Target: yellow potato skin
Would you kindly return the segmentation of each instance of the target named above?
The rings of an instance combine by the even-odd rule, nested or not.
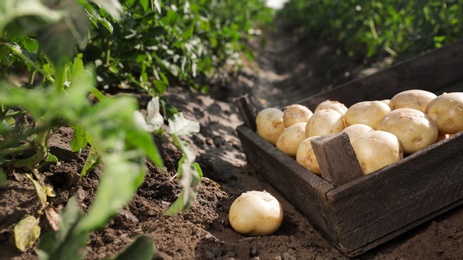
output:
[[[314,111],[315,112],[326,109],[332,109],[344,115],[348,109],[344,104],[338,101],[326,100],[317,105],[317,106]]]
[[[267,141],[275,145],[278,138],[285,128],[283,118],[283,113],[280,109],[274,108],[265,108],[258,113],[256,117],[256,131],[258,135]]]
[[[441,134],[454,134],[463,131],[463,92],[453,92],[449,93],[444,93],[440,95],[431,101],[427,106],[425,110],[425,114],[435,122]]]
[[[410,89],[412,90],[407,90],[400,92],[393,97],[391,99],[389,103],[391,110],[402,108],[411,108],[416,109],[424,113],[426,107],[433,99],[437,97],[434,93],[428,91],[417,89]]]
[[[389,106],[385,102],[374,100],[376,101],[365,101],[359,102],[349,107],[345,115],[346,126],[349,126],[355,124],[364,124],[369,126],[375,129],[379,121],[391,110]]]
[[[319,136],[314,136],[305,139],[301,142],[297,150],[296,157],[296,161],[310,171],[317,175],[321,175],[321,173],[319,165],[315,155],[310,141]]]
[[[355,139],[364,134],[370,131],[373,131],[373,128],[364,124],[355,124],[348,126],[342,130],[342,132],[346,132],[348,134],[350,142],[352,143]]]
[[[272,234],[281,226],[283,219],[283,210],[278,200],[268,192],[264,191],[249,191],[241,194],[238,198],[233,201],[229,211],[229,223],[235,231],[244,235],[253,236],[263,236]]]
[[[294,105],[287,106],[283,111],[283,116],[284,124],[286,128],[291,126],[297,123],[301,123],[302,122],[307,123],[307,122],[313,114],[313,113],[308,107],[298,104],[292,104]]]
[[[335,110],[327,109],[321,109],[323,110],[316,111],[307,123],[305,130],[306,137],[317,136],[326,136],[332,134],[338,133],[345,128],[344,116],[340,113]]]
[[[299,145],[306,137],[305,131],[306,123],[298,123],[296,124],[291,126],[285,129],[281,134],[277,140],[276,145],[277,148],[284,153],[290,156],[296,156],[297,150]]]
[[[438,135],[438,130],[436,124],[422,112],[418,110],[410,108],[399,108],[390,112],[378,123],[377,130],[389,132],[397,136],[401,143],[405,154],[411,154],[420,150],[436,142]]]
[[[388,132],[375,130],[364,134],[355,139],[352,145],[362,170],[365,175],[398,161],[403,158],[403,151],[399,139],[394,135]]]

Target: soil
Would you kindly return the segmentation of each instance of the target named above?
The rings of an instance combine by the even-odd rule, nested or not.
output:
[[[235,130],[242,122],[234,102],[235,98],[251,92],[260,106],[284,106],[356,78],[361,77],[381,69],[385,62],[371,67],[365,67],[337,53],[336,48],[308,38],[299,38],[283,30],[276,29],[267,33],[267,46],[254,46],[255,62],[247,62],[237,78],[225,86],[215,88],[207,95],[191,91],[181,87],[171,87],[165,95],[168,102],[184,112],[187,118],[194,118],[200,122],[201,132],[188,140],[196,149],[205,178],[200,185],[198,198],[189,212],[166,217],[162,215],[178,195],[180,188],[175,179],[176,165],[181,155],[176,147],[160,138],[155,138],[165,161],[166,170],[161,170],[148,162],[148,171],[145,180],[131,202],[101,230],[94,231],[88,240],[87,259],[100,259],[113,257],[139,234],[148,234],[153,237],[161,259],[348,259],[314,229],[308,220],[254,170],[248,165]],[[463,207],[458,207],[356,258],[358,259],[463,259]],[[86,150],[81,155],[70,152],[69,142],[73,132],[67,128],[61,128],[50,139],[51,152],[61,160],[61,165],[45,168],[41,172],[54,187],[58,195],[50,201],[59,213],[71,196],[76,196],[83,210],[88,209],[98,184],[99,168],[83,179],[77,176],[85,160]],[[261,237],[247,237],[234,232],[228,221],[228,211],[233,200],[243,192],[251,190],[266,190],[275,196],[281,203],[284,210],[284,220],[279,230],[272,235]],[[20,173],[8,172],[8,186],[0,191],[0,259],[38,259],[34,247],[23,253],[15,248],[13,237],[13,226],[26,214],[35,214],[40,204],[32,184]],[[42,221],[42,232],[51,230],[46,221]]]

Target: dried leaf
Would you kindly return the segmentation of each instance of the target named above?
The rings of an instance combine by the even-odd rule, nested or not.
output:
[[[48,222],[48,223],[53,231],[57,231],[59,228],[60,219],[59,215],[53,207],[46,207],[44,210],[45,215]]]
[[[35,217],[30,215],[26,215],[23,219],[18,222],[14,228],[15,244],[18,249],[23,252],[27,249],[33,246],[34,243],[36,242],[40,235],[41,229],[39,225],[39,219],[35,218]]]

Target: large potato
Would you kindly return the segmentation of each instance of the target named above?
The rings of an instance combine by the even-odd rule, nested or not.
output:
[[[305,131],[306,133],[306,137],[317,136],[326,136],[332,134],[338,133],[343,130],[345,126],[344,119],[343,115],[335,110],[329,109],[325,109],[314,112],[314,113],[307,123]]]
[[[342,103],[341,103],[338,101],[336,101],[326,100],[322,102],[315,108],[314,112],[316,112],[320,110],[328,109],[332,109],[337,111],[343,115],[346,113],[347,109],[347,107]]]
[[[314,153],[311,142],[313,139],[318,137],[319,136],[314,136],[305,139],[301,142],[297,150],[296,157],[296,161],[310,171],[318,175],[322,174],[321,173],[319,165]]]
[[[424,90],[414,89],[410,89],[412,90],[407,90],[400,92],[393,97],[391,99],[389,103],[391,110],[402,108],[412,108],[424,112],[426,107],[430,101],[437,97],[434,93]]]
[[[241,194],[238,198],[233,201],[229,211],[229,223],[235,231],[247,236],[263,236],[272,234],[281,226],[283,219],[283,208],[277,199],[269,193],[265,191],[249,191]]]
[[[362,124],[354,124],[352,125],[351,125],[342,130],[342,132],[346,132],[348,134],[350,142],[352,143],[355,139],[364,134],[373,130],[370,126]]]
[[[286,127],[288,127],[301,122],[307,123],[310,118],[313,114],[313,113],[308,107],[298,104],[292,104],[294,105],[287,106],[283,111],[283,118],[285,126]]]
[[[345,115],[345,121],[347,126],[357,124],[364,124],[369,126],[375,129],[378,122],[390,111],[390,107],[385,103],[381,101],[362,101],[350,106]]]
[[[277,148],[284,153],[291,156],[296,156],[297,150],[300,143],[306,138],[305,129],[306,123],[297,123],[285,129],[281,134],[277,140],[276,145]]]
[[[440,95],[431,101],[427,106],[425,110],[425,114],[435,122],[439,130],[443,134],[454,134],[463,131],[463,92],[452,92],[450,93],[445,93]]]
[[[274,108],[265,108],[258,113],[256,117],[256,131],[259,136],[271,143],[275,145],[278,138],[285,128],[283,118],[283,113],[280,109]]]
[[[378,124],[376,129],[389,132],[397,136],[401,143],[405,154],[411,154],[424,148],[436,142],[438,135],[438,130],[436,124],[422,112],[416,109],[408,108],[401,108],[390,111]]]
[[[403,151],[399,139],[393,134],[383,131],[375,130],[366,133],[355,139],[352,145],[362,170],[364,174],[368,174],[381,168],[398,161],[403,158]]]

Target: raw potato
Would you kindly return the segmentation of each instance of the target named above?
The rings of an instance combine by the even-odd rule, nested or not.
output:
[[[329,109],[321,109],[323,110],[316,111],[307,123],[305,130],[306,134],[306,137],[317,136],[326,136],[332,134],[338,133],[345,128],[344,116],[335,110]]]
[[[348,126],[356,124],[364,124],[369,126],[375,129],[379,121],[390,111],[390,107],[385,103],[381,101],[363,101],[355,104],[350,107],[349,108],[346,113],[345,116],[346,125]]]
[[[445,93],[437,97],[429,103],[425,110],[425,114],[433,120],[436,124],[438,128],[440,133],[445,134],[454,134],[463,131],[463,92],[453,92],[449,93]]]
[[[393,134],[383,131],[375,130],[366,133],[358,137],[352,144],[354,150],[357,158],[364,174],[368,174],[381,168],[398,161],[403,158],[403,151],[399,139]]]
[[[285,128],[283,118],[283,113],[280,109],[274,108],[265,108],[258,113],[256,117],[256,131],[259,136],[266,140],[274,145],[276,144],[278,138]]]
[[[296,161],[310,171],[318,175],[322,174],[321,173],[320,168],[312,147],[311,140],[318,137],[319,136],[315,136],[307,138],[301,142],[297,150],[296,159]]]
[[[338,101],[325,100],[318,105],[314,111],[315,112],[325,109],[332,109],[337,111],[343,115],[345,114],[348,109],[343,103],[341,103]]]
[[[301,122],[307,123],[307,122],[313,114],[313,113],[308,107],[298,104],[294,104],[287,107],[283,110],[284,115],[283,116],[285,127],[288,127]]]
[[[401,143],[405,154],[411,154],[420,150],[436,142],[438,135],[438,130],[436,124],[422,112],[416,109],[408,108],[399,108],[388,113],[377,125],[377,130],[389,132],[397,136]]]
[[[232,204],[229,211],[229,223],[236,232],[246,235],[253,236],[263,236],[272,234],[280,227],[283,220],[283,210],[278,200],[268,192],[264,191],[249,191],[240,195]]]
[[[357,138],[362,135],[373,130],[374,129],[369,126],[364,124],[353,124],[355,125],[351,125],[342,130],[342,132],[346,132],[348,134],[350,142],[351,143]]]
[[[424,112],[426,107],[430,101],[437,97],[434,93],[428,91],[417,89],[412,89],[410,90],[403,91],[397,94],[390,100],[389,105],[392,110],[403,108],[412,108]]]
[[[276,145],[277,148],[284,153],[291,156],[296,156],[298,145],[306,138],[305,129],[306,123],[298,123],[296,124],[291,126],[285,129],[281,134],[277,140]]]

